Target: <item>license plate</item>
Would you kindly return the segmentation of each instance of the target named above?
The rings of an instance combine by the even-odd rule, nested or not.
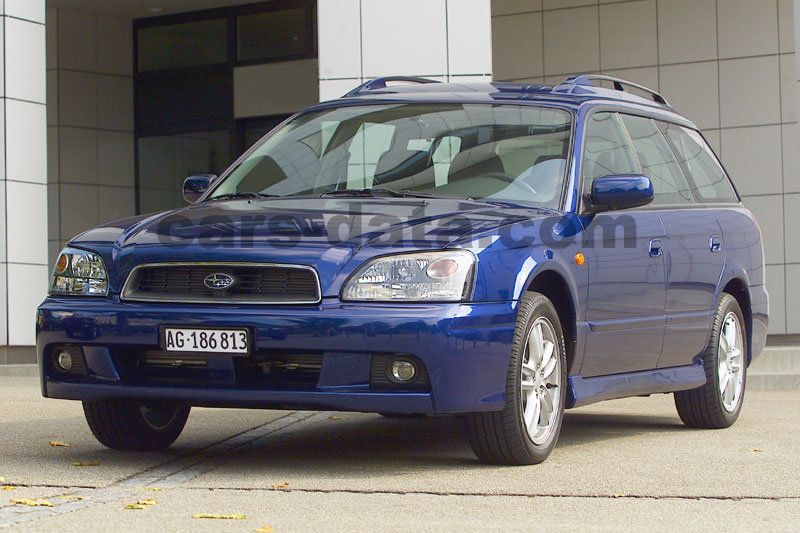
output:
[[[230,353],[247,354],[249,350],[249,341],[247,329],[206,329],[184,328],[165,328],[165,347],[167,351],[183,352]]]

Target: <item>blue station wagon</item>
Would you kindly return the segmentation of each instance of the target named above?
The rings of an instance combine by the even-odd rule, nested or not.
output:
[[[115,221],[75,236],[57,259],[48,296],[37,312],[37,344],[42,390],[45,397],[81,400],[90,429],[101,443],[116,450],[166,449],[182,431],[192,406],[359,411],[398,417],[431,414],[461,414],[473,450],[483,462],[526,465],[543,461],[557,444],[565,410],[613,398],[673,392],[678,413],[686,426],[721,429],[734,423],[742,409],[748,364],[765,347],[768,307],[761,233],[714,153],[692,122],[674,111],[660,94],[627,80],[581,74],[554,87],[505,83],[441,83],[419,78],[394,77],[371,80],[341,98],[300,111],[257,143],[221,175],[193,175],[184,181],[185,208]]]

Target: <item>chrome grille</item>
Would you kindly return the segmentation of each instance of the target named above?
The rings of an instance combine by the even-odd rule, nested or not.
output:
[[[299,265],[244,263],[161,263],[136,266],[128,277],[120,297],[124,300],[170,302],[211,303],[286,304],[317,304],[321,298],[318,278],[313,268]],[[228,288],[212,288],[205,281],[214,274],[232,278],[233,282]]]

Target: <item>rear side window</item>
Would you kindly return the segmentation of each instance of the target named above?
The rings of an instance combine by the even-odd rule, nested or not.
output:
[[[633,143],[633,147],[642,168],[642,174],[650,178],[653,185],[654,195],[653,204],[668,205],[692,203],[694,200],[686,177],[669,144],[653,119],[637,116],[622,114],[621,118]]]
[[[609,112],[600,112],[592,115],[587,122],[582,164],[583,186],[583,193],[588,196],[591,191],[591,185],[595,178],[607,175],[624,174],[639,174],[640,170],[628,137],[621,123],[617,113]]]
[[[717,202],[734,203],[739,201],[729,180],[710,147],[697,131],[672,124],[662,124],[666,129],[666,134],[675,147],[677,156],[689,173],[692,182],[692,190],[696,199],[701,202]]]

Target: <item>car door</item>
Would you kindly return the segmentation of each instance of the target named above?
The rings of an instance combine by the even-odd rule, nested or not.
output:
[[[580,373],[585,377],[623,373],[656,368],[663,340],[665,320],[666,278],[662,244],[666,236],[658,213],[648,209],[631,209],[622,211],[609,211],[585,217],[585,244],[589,277],[586,312],[588,328],[584,361]],[[583,178],[582,190],[585,201],[588,197],[593,179],[604,175],[642,173],[630,142],[617,113],[595,112],[587,120],[581,171]]]
[[[717,290],[725,259],[725,244],[718,219],[722,214],[722,205],[737,202],[736,195],[722,168],[708,145],[698,132],[674,124],[660,123],[659,125],[684,171],[696,208],[688,209],[676,206],[663,209],[660,213],[668,235],[668,251],[667,328],[659,367],[688,365],[706,346],[716,305]]]

